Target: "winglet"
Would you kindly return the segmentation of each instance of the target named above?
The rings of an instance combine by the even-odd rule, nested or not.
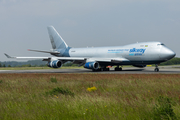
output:
[[[14,58],[16,57],[12,57],[5,53],[3,54],[8,58]]]

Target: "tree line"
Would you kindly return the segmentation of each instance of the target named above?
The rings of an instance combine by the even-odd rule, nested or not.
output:
[[[0,62],[0,67],[46,67],[48,62],[47,61],[37,60],[31,60],[27,61],[21,62],[14,61],[10,61]],[[79,66],[76,64],[71,63],[73,62],[68,62],[64,64],[62,65],[64,66],[68,66],[66,67],[70,66],[68,67],[73,66]]]
[[[176,65],[180,64],[180,58],[176,57],[168,61],[162,63],[159,65]]]
[[[30,60],[28,61],[19,62],[15,61],[10,61],[0,62],[0,67],[35,67],[48,66],[46,64],[48,63],[46,61],[38,60]]]

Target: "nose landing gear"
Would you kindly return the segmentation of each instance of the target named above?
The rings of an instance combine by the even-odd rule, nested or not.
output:
[[[158,64],[154,65],[157,67],[154,69],[155,72],[159,72]]]

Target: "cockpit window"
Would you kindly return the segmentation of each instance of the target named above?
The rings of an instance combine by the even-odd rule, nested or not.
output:
[[[165,46],[165,44],[161,43],[162,44],[157,44],[157,46],[161,46],[159,45]]]

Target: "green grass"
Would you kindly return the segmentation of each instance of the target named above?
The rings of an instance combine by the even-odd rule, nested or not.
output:
[[[60,119],[64,120],[75,119],[79,120],[84,119],[103,119],[107,120],[111,119],[134,120],[138,120],[165,119],[169,118],[172,119],[176,119],[180,118],[180,88],[179,90],[180,82],[180,75],[167,75],[161,74],[153,75],[149,74],[145,75],[136,74],[132,75],[128,74],[68,74],[0,74],[0,119],[5,120],[11,119],[15,120],[24,119],[30,120],[35,119]],[[95,87],[98,89],[90,92],[86,89],[91,87]],[[170,114],[174,115],[175,117],[171,116]]]

